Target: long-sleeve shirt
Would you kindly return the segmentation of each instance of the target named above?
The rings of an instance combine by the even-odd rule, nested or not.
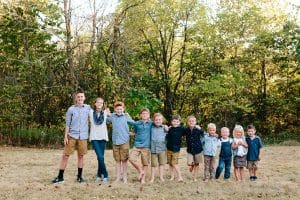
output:
[[[203,155],[210,156],[216,156],[217,150],[219,143],[218,138],[214,136],[207,134],[205,134],[203,140],[202,138],[203,150]]]
[[[166,133],[163,126],[155,126],[153,123],[151,130],[151,153],[160,153],[166,150],[166,142],[165,137],[166,139]]]
[[[182,126],[177,126],[179,127],[172,127],[170,128],[166,137],[167,141],[167,149],[174,152],[179,152],[180,150],[182,140],[182,136],[185,135],[187,129],[186,128]]]
[[[69,127],[69,131],[68,135],[76,139],[84,140],[88,139],[88,132],[89,130],[88,119],[90,108],[90,106],[85,104],[81,105],[83,106],[74,105],[70,107],[69,108],[66,113],[66,126]]]
[[[194,127],[193,129],[187,128],[186,135],[187,148],[187,152],[193,155],[195,155],[201,153],[203,149],[202,145],[201,138],[204,137],[204,131],[202,129],[198,129]]]
[[[112,123],[112,140],[114,145],[119,145],[127,143],[129,140],[129,128],[128,123],[132,123],[134,122],[131,117],[127,114],[124,113],[120,115],[118,115],[115,113],[114,113],[109,117],[108,116],[107,121]]]
[[[151,121],[147,121],[145,122],[141,120],[138,121],[134,123],[129,123],[134,126],[135,137],[134,140],[134,147],[141,148],[150,148],[151,140],[151,130],[153,122]]]

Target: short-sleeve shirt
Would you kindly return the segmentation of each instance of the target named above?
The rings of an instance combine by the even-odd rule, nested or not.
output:
[[[167,141],[167,148],[169,151],[178,152],[180,151],[180,149],[182,141],[182,136],[185,135],[187,129],[186,128],[182,126],[177,126],[179,127],[171,127],[168,132],[166,137]]]
[[[253,138],[248,137],[247,136],[246,141],[248,145],[248,147],[247,160],[251,161],[255,161],[258,160],[260,150],[263,146],[262,142],[260,137],[255,135],[255,137]]]
[[[186,135],[187,148],[187,152],[193,155],[195,155],[201,153],[203,149],[201,139],[202,138],[204,137],[204,131],[202,129],[198,129],[194,127],[192,130],[189,128],[187,128]]]
[[[66,126],[69,127],[69,133],[68,133],[71,137],[75,139],[86,140],[88,139],[89,126],[88,123],[89,112],[91,108],[90,107],[89,105],[85,104],[81,105],[83,106],[74,105],[68,108],[66,115]]]

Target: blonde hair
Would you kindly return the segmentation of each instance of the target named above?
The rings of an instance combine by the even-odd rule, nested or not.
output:
[[[216,129],[216,125],[214,123],[210,123],[207,125],[207,129],[211,128]]]
[[[226,127],[222,127],[221,129],[221,133],[224,131],[228,131],[230,134],[230,132],[229,128]]]
[[[238,131],[242,133],[242,137],[244,137],[244,130],[242,126],[240,125],[235,125],[234,129],[233,130],[233,136],[236,137],[236,132]]]
[[[163,119],[163,115],[160,113],[155,113],[153,116],[153,120],[157,119],[155,118],[161,116]]]
[[[188,121],[193,118],[193,119],[197,120],[195,116],[193,115],[191,115],[187,117],[187,121]]]

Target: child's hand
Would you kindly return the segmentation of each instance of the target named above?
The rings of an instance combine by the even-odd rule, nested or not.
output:
[[[167,125],[163,125],[165,131],[168,132],[169,131],[169,127]]]
[[[66,135],[64,138],[64,145],[66,146],[68,143],[68,137]]]
[[[195,128],[201,130],[201,127],[199,125],[195,125]]]
[[[135,137],[135,133],[133,132],[129,132],[129,134],[131,137]]]
[[[108,107],[107,109],[106,107],[105,112],[106,112],[108,117],[112,116],[111,115],[111,113]]]

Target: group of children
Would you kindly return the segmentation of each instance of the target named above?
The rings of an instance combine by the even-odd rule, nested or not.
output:
[[[195,116],[187,116],[187,127],[181,126],[180,116],[173,116],[170,127],[163,125],[163,115],[159,113],[153,114],[153,122],[150,118],[150,112],[147,108],[143,108],[140,113],[140,120],[134,121],[129,114],[124,112],[124,102],[116,102],[114,105],[114,113],[110,113],[110,111],[104,107],[104,100],[101,98],[97,98],[92,109],[84,103],[85,98],[83,90],[75,93],[75,104],[68,109],[66,116],[66,124],[64,142],[64,149],[60,165],[59,174],[51,183],[59,183],[64,181],[63,174],[67,164],[68,158],[75,150],[75,144],[77,144],[78,160],[78,168],[77,181],[81,183],[86,181],[82,178],[83,159],[83,155],[87,153],[88,128],[90,123],[90,140],[97,156],[98,166],[96,181],[108,182],[108,175],[104,160],[105,145],[108,140],[107,122],[112,124],[113,156],[116,162],[116,182],[122,181],[127,184],[127,162],[129,161],[137,171],[139,181],[145,184],[148,167],[151,162],[151,174],[150,183],[154,182],[158,169],[159,173],[160,181],[164,181],[165,166],[168,164],[171,177],[171,180],[183,181],[178,161],[183,135],[186,139],[187,153],[187,164],[195,182],[197,180],[199,172],[199,166],[204,156],[204,182],[214,178],[218,179],[225,167],[224,179],[229,179],[232,159],[233,154],[234,168],[234,172],[236,180],[244,180],[244,174],[243,170],[246,165],[250,173],[250,180],[256,180],[257,164],[261,157],[261,153],[260,149],[262,146],[261,139],[255,135],[255,126],[249,125],[247,129],[248,137],[245,139],[243,127],[237,124],[233,131],[233,139],[229,138],[230,133],[227,127],[221,128],[221,135],[220,140],[216,131],[216,125],[212,123],[208,124],[206,133],[197,125]],[[220,147],[219,163],[217,169],[214,168],[216,160],[217,150]],[[130,136],[134,137],[133,149],[130,150],[129,140]],[[133,127],[132,135],[129,130],[129,124]]]

